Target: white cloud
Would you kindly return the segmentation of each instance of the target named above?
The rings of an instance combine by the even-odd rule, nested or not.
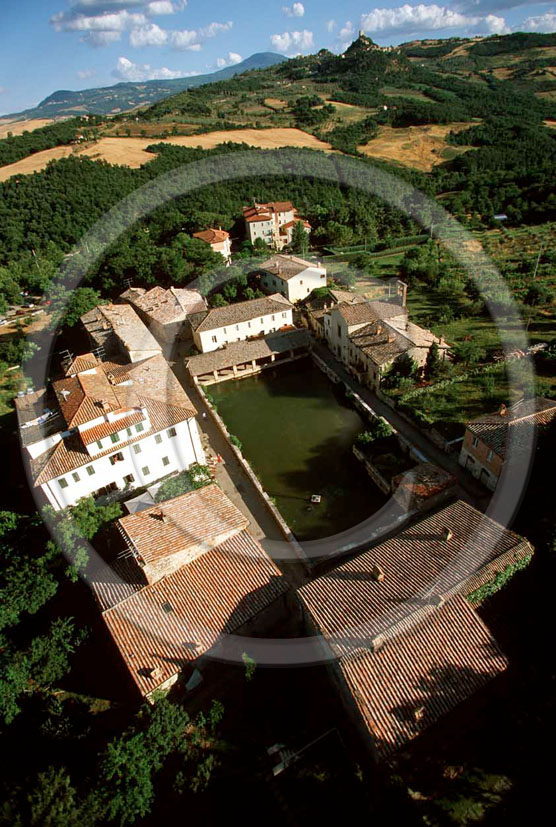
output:
[[[125,57],[121,56],[118,59],[116,68],[112,72],[112,76],[120,80],[132,82],[139,82],[148,80],[169,79],[196,75],[198,72],[184,72],[180,70],[171,70],[166,67],[154,68],[148,64],[140,64],[134,63]]]
[[[327,31],[331,33],[336,27],[336,21],[333,19],[327,21],[326,25]]]
[[[91,69],[85,69],[81,70],[78,70],[77,73],[78,77],[82,80],[88,79],[94,76],[95,75],[95,71]]]
[[[92,15],[65,13],[61,12],[52,16],[50,21],[56,31],[115,31],[122,32],[136,26],[144,25],[147,21],[144,13],[131,13],[124,9],[118,12]]]
[[[200,29],[199,32],[200,37],[205,38],[210,38],[215,36],[223,32],[228,31],[232,28],[233,24],[230,20],[229,22],[223,23],[215,22],[211,23],[207,26]]]
[[[193,50],[198,51],[200,48],[200,44],[198,40],[198,32],[195,30],[182,30],[180,31],[174,31],[169,33],[169,40],[172,46],[176,50]]]
[[[70,10],[59,12],[51,16],[50,23],[57,32],[82,32],[81,40],[92,46],[103,46],[120,40],[123,32],[130,31],[138,45],[159,45],[164,42],[163,30],[153,24],[149,24],[148,18],[157,15],[167,15],[176,13],[186,6],[188,0],[123,0],[73,0]],[[139,35],[134,33],[140,29]]]
[[[370,12],[361,16],[361,28],[368,33],[401,31],[408,32],[440,30],[451,28],[466,28],[474,19],[436,4],[429,5],[419,4],[415,6],[406,4],[396,8],[375,8]]]
[[[531,31],[549,33],[556,33],[556,13],[552,12],[549,12],[538,16],[532,16],[525,19],[522,24],[520,24],[519,29],[525,31]]]
[[[229,52],[225,58],[217,58],[216,64],[218,68],[223,68],[227,66],[234,65],[241,62],[243,59],[241,55],[233,52]]]
[[[146,46],[163,46],[168,40],[168,32],[155,24],[151,23],[131,30],[129,38],[130,45],[135,48]]]
[[[344,25],[340,30],[338,36],[339,41],[344,45],[350,42],[355,39],[355,29],[351,21],[347,21]]]
[[[79,39],[83,42],[95,48],[101,48],[110,44],[121,40],[121,32],[117,31],[91,31],[86,33]]]
[[[284,53],[306,51],[314,48],[313,33],[307,30],[300,31],[286,32],[272,35],[270,39],[273,47],[278,51]]]
[[[153,2],[149,2],[146,9],[147,13],[152,16],[159,15],[167,15],[175,13],[176,9],[173,3],[169,0],[154,0]]]
[[[507,34],[511,32],[510,26],[508,27],[504,18],[489,13],[484,19],[483,24],[489,34]]]
[[[283,6],[282,10],[285,15],[289,17],[303,17],[305,13],[304,5],[300,2],[294,2],[292,6]]]

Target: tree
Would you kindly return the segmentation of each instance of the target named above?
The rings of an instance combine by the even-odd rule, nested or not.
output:
[[[436,341],[433,341],[428,351],[424,369],[424,377],[428,380],[434,379],[441,373],[442,363],[440,357],[440,353],[438,345]]]
[[[72,292],[64,286],[59,284],[54,287],[50,296],[52,315],[50,324],[51,328],[72,327],[77,324],[83,315],[98,305],[107,303],[96,289],[86,287],[78,288]]]
[[[292,230],[291,250],[299,256],[306,256],[309,251],[309,237],[302,221],[296,221]]]
[[[76,802],[76,792],[67,771],[61,768],[49,767],[47,771],[39,774],[28,797],[28,801],[30,813],[29,823],[38,827],[59,827],[63,824],[83,823]]]
[[[387,421],[381,418],[374,418],[369,424],[368,429],[358,434],[356,441],[359,445],[363,446],[368,445],[378,439],[383,439],[393,435],[393,430]]]
[[[472,340],[468,340],[455,345],[452,350],[455,360],[467,366],[474,364],[485,358],[485,351],[478,343]]]

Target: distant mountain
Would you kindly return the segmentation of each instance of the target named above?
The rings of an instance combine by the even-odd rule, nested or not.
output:
[[[264,69],[286,60],[284,56],[269,52],[255,54],[241,62],[210,74],[199,75],[168,80],[156,80],[141,82],[122,82],[109,87],[94,88],[80,91],[59,90],[48,96],[35,107],[16,113],[0,116],[7,118],[29,119],[34,118],[52,118],[79,115],[86,113],[106,115],[129,111],[137,107],[150,105],[166,97],[187,89],[214,82],[222,81],[249,70]]]

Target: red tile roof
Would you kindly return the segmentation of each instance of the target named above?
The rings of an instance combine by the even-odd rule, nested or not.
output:
[[[456,596],[406,633],[375,652],[361,650],[340,660],[338,666],[356,705],[380,755],[387,758],[441,717],[507,668],[507,661],[485,625],[463,597]]]
[[[159,581],[142,589],[106,611],[103,616],[109,631],[139,691],[145,696],[180,671],[183,666],[211,649],[222,635],[235,633],[288,590],[287,584],[258,542],[244,530],[235,536]],[[149,676],[151,669],[159,670],[155,678]]]
[[[140,422],[144,422],[146,418],[142,411],[136,411],[126,416],[110,422],[106,422],[88,429],[81,431],[81,437],[85,445],[89,445],[110,435],[119,432]]]
[[[213,547],[229,532],[238,532],[247,527],[248,521],[215,483],[121,518],[118,522],[130,541],[146,564],[156,563],[160,559],[199,545]]]
[[[459,592],[470,593],[483,579],[488,580],[515,558],[532,554],[532,548],[525,539],[501,526],[460,499],[431,515],[371,549],[301,587],[299,594],[320,630],[330,639],[334,650],[341,654],[348,652],[361,640],[393,638],[408,628],[418,616],[425,616],[433,610],[437,599]],[[384,580],[378,583],[371,575],[376,564],[385,572]],[[447,528],[453,533],[449,541],[444,536]]]
[[[229,233],[223,230],[210,228],[206,230],[194,233],[192,237],[198,238],[210,244],[225,242],[229,237]]]
[[[509,428],[515,429],[515,433],[519,438],[519,429],[523,428],[528,430],[537,426],[549,425],[556,417],[556,401],[539,397],[526,400],[522,400],[515,405],[503,409],[503,415],[500,411],[490,414],[485,414],[466,424],[467,429],[495,452],[501,459],[505,458]]]

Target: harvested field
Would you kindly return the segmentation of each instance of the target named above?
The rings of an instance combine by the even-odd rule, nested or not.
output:
[[[284,109],[288,107],[288,103],[286,100],[275,98],[271,98],[269,97],[264,100],[265,105],[273,109]]]
[[[0,167],[0,182],[5,181],[9,178],[15,175],[25,175],[40,171],[45,168],[50,161],[55,159],[59,159],[76,153],[76,147],[66,146],[61,146],[42,151],[29,156],[15,163]]]
[[[20,135],[26,131],[32,131],[38,128],[46,126],[54,122],[52,119],[33,119],[25,121],[14,121],[7,119],[0,119],[0,139],[7,137],[8,133],[11,133],[15,136]]]
[[[249,146],[269,149],[290,146],[332,151],[330,145],[299,129],[291,128],[275,128],[260,130],[248,128],[228,131],[221,131],[189,136],[172,136],[166,139],[146,138],[127,138],[105,137],[94,143],[78,147],[57,147],[34,154],[13,164],[0,168],[0,181],[4,181],[15,174],[28,174],[44,169],[50,160],[66,157],[71,154],[87,156],[94,160],[103,160],[109,163],[136,168],[154,159],[155,155],[145,151],[146,147],[154,143],[166,143],[181,146],[192,147],[213,148],[227,141],[249,144]]]
[[[434,166],[446,160],[443,154],[448,145],[445,139],[450,131],[461,131],[470,127],[472,123],[453,122],[455,123],[417,126],[403,128],[381,127],[378,136],[365,145],[358,147],[359,151],[366,155],[412,167],[425,172],[431,171]]]

